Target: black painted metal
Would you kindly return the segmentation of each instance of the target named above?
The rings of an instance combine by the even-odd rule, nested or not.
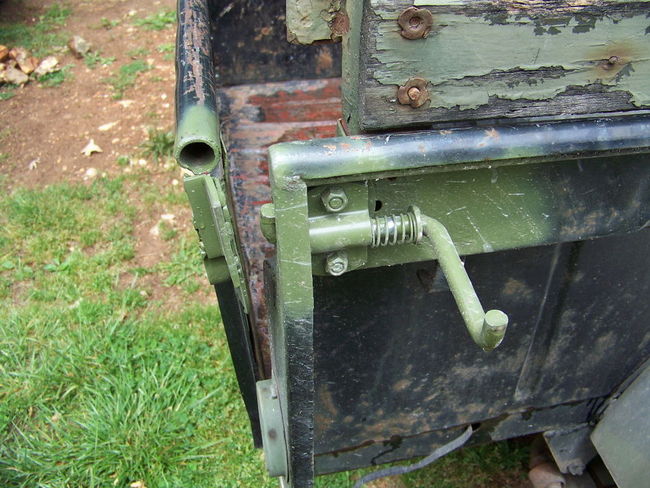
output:
[[[341,72],[341,52],[340,45],[331,43],[308,46],[289,44],[287,40],[285,17],[286,0],[239,0],[233,1],[211,0],[210,4],[213,32],[219,33],[213,37],[214,54],[219,85],[230,85],[290,80],[338,77]]]
[[[502,346],[488,355],[478,350],[468,337],[452,297],[434,262],[415,264],[353,272],[338,278],[315,277],[315,343],[316,420],[315,439],[318,471],[339,470],[426,454],[437,441],[428,434],[471,423],[482,423],[486,432],[498,438],[535,432],[571,423],[591,421],[601,398],[608,395],[650,355],[650,332],[648,328],[650,277],[647,272],[650,261],[650,232],[646,230],[630,235],[467,257],[466,266],[486,307],[497,305],[508,311],[512,323]],[[525,428],[503,426],[497,421],[505,416],[526,417]],[[550,409],[552,421],[536,421],[536,412]],[[584,405],[579,411],[559,406]]]
[[[234,287],[231,281],[215,284],[215,289],[230,351],[241,394],[244,401],[251,425],[254,443],[257,448],[262,446],[256,391],[256,367],[253,357],[251,340],[247,315],[243,312],[235,293]]]

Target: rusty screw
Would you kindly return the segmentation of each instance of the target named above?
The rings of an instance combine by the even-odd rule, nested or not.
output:
[[[414,108],[422,106],[425,102],[429,100],[429,94],[427,88],[427,81],[421,78],[412,78],[407,81],[405,85],[398,88],[397,97],[400,104],[409,105]]]
[[[409,7],[401,13],[398,19],[398,22],[401,28],[401,34],[404,38],[412,40],[417,39],[426,38],[431,30],[433,23],[433,16],[429,10],[413,7]]]
[[[607,62],[608,62],[609,65],[613,65],[617,63],[619,60],[618,56],[612,56],[610,57],[609,57]]]

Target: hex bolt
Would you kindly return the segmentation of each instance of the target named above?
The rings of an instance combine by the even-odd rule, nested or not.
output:
[[[333,253],[328,254],[326,258],[325,269],[327,273],[333,276],[339,276],[343,274],[347,271],[348,267],[348,258],[346,252],[338,251]]]
[[[399,103],[405,105],[409,105],[413,108],[418,108],[425,104],[430,99],[426,80],[421,78],[411,78],[404,85],[399,87],[397,93],[397,98]]]
[[[345,209],[348,203],[348,198],[344,190],[340,187],[330,187],[323,191],[321,198],[323,205],[328,212],[340,212]]]
[[[401,13],[398,19],[398,23],[402,29],[401,32],[402,37],[411,40],[426,38],[430,32],[434,21],[433,16],[429,10],[423,8],[409,7]]]

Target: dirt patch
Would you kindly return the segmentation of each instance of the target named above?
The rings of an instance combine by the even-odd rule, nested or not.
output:
[[[105,58],[116,58],[112,64],[91,68],[67,51],[57,55],[62,66],[69,66],[70,77],[60,86],[48,87],[34,81],[15,91],[14,98],[0,102],[0,116],[3,132],[0,149],[8,157],[2,164],[2,173],[8,177],[8,186],[40,186],[63,181],[85,181],[89,168],[97,169],[97,174],[116,175],[132,170],[117,164],[117,158],[122,155],[138,156],[149,127],[170,131],[173,125],[174,62],[168,48],[174,43],[175,29],[171,27],[157,31],[135,26],[134,21],[163,10],[174,10],[174,0],[149,1],[141,0],[111,0],[101,1],[78,0],[66,2],[74,10],[62,31],[83,37]],[[54,1],[31,0],[3,2],[3,16],[6,21],[33,23]],[[137,59],[146,63],[150,69],[139,74],[134,86],[126,90],[122,100],[115,100],[113,88],[105,81],[124,65]],[[80,153],[91,138],[104,152],[85,156]],[[153,176],[162,186],[178,177],[176,173],[167,172]]]

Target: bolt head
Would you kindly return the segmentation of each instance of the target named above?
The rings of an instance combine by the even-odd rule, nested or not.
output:
[[[404,85],[399,87],[397,93],[397,98],[399,103],[405,105],[409,105],[414,108],[418,108],[425,104],[430,98],[427,86],[427,80],[420,78],[411,78]]]
[[[339,276],[343,274],[347,271],[348,265],[348,261],[347,254],[341,251],[338,251],[327,255],[325,266],[325,269],[327,273],[333,276]]]
[[[348,198],[344,190],[340,187],[329,187],[321,194],[321,198],[324,208],[329,212],[340,212],[345,209],[348,203]]]
[[[424,8],[410,7],[401,13],[398,19],[398,22],[402,30],[401,35],[406,39],[412,40],[426,38],[431,30],[434,21],[433,16],[430,11]]]

